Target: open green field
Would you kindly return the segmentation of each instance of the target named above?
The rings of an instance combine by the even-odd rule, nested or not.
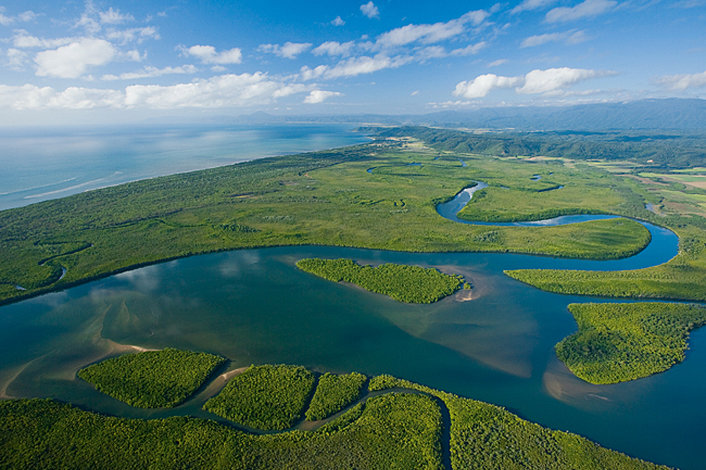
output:
[[[578,332],[562,340],[555,348],[557,355],[577,377],[595,384],[606,384],[632,380],[661,372],[684,360],[689,332],[706,324],[706,308],[694,305],[661,303],[647,303],[615,304],[570,304],[569,309],[578,323]]]
[[[169,348],[159,351],[149,351],[133,354],[128,354],[105,360],[82,369],[77,373],[80,378],[92,384],[100,391],[132,406],[146,408],[173,407],[188,399],[209,377],[217,367],[225,362],[224,358],[210,354],[179,350]]]
[[[376,267],[359,265],[350,259],[326,259],[310,258],[299,260],[296,264],[298,268],[333,282],[347,282],[355,284],[367,290],[386,295],[401,302],[410,303],[433,303],[453,293],[461,287],[463,280],[462,276],[444,274],[433,268],[394,264],[384,264]]]
[[[449,199],[476,179],[510,187],[542,187],[545,183],[531,181],[533,174],[550,172],[553,184],[574,185],[590,194],[595,186],[618,194],[615,198],[593,201],[590,207],[611,213],[649,216],[636,192],[605,172],[589,171],[585,177],[577,168],[566,168],[559,162],[531,163],[485,157],[463,156],[467,166],[463,167],[456,156],[439,156],[439,152],[424,148],[400,149],[397,142],[382,142],[329,151],[258,160],[237,165],[135,182],[0,212],[0,284],[0,303],[66,287],[141,265],[194,254],[248,247],[312,244],[361,247],[405,251],[482,251],[529,253],[568,257],[607,259],[623,257],[639,251],[650,240],[647,231],[633,220],[607,220],[556,227],[488,227],[463,225],[441,218],[435,211],[436,204]],[[477,205],[480,211],[492,211],[494,206]],[[532,215],[524,209],[515,216]],[[562,190],[539,193],[543,197]],[[578,205],[572,211],[586,210]]]

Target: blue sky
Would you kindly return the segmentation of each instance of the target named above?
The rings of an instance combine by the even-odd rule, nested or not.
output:
[[[465,109],[484,106],[564,104],[662,97],[706,97],[706,0],[519,0],[502,3],[457,1],[418,2],[385,0],[363,1],[179,1],[21,1],[0,3],[0,59],[3,63],[0,79],[0,124],[127,120],[158,116],[238,115],[262,110],[276,114],[421,113],[444,109]]]

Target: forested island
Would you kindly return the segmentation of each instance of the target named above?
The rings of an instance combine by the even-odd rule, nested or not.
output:
[[[394,264],[384,264],[374,267],[368,265],[362,266],[349,259],[310,259],[299,260],[296,264],[298,268],[333,282],[346,282],[354,284],[372,292],[381,293],[401,302],[410,303],[433,303],[453,293],[463,285],[470,289],[470,284],[463,282],[463,278],[459,275],[448,275],[431,268]]]

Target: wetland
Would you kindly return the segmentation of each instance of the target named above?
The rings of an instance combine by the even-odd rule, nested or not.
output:
[[[187,415],[212,419],[201,406],[219,390],[208,386],[174,409],[139,410],[102,394],[75,376],[79,368],[132,346],[149,349],[172,347],[210,353],[230,359],[228,371],[254,364],[297,364],[319,372],[389,374],[440,390],[506,407],[524,418],[555,429],[570,430],[606,446],[654,462],[685,468],[699,468],[706,415],[699,403],[706,392],[704,331],[693,330],[685,361],[660,374],[620,384],[593,385],[576,378],[556,357],[554,346],[577,330],[567,306],[571,303],[616,302],[613,298],[549,293],[509,278],[504,271],[539,269],[618,272],[646,268],[683,256],[674,230],[614,215],[624,215],[657,222],[644,205],[644,196],[627,183],[590,168],[580,173],[559,163],[543,166],[463,155],[463,167],[456,155],[371,146],[349,149],[348,159],[330,154],[260,162],[252,170],[266,168],[257,184],[251,179],[230,181],[228,189],[204,190],[193,200],[178,199],[183,208],[173,213],[172,200],[160,197],[189,180],[193,188],[205,183],[198,174],[161,179],[159,192],[139,182],[123,192],[123,187],[2,213],[5,249],[13,251],[17,266],[37,266],[30,273],[5,265],[1,275],[13,288],[1,292],[10,304],[0,308],[1,389],[5,397],[50,397],[105,414],[136,418],[158,418]],[[473,286],[473,301],[464,302],[463,290],[432,304],[403,304],[383,295],[320,279],[297,269],[296,262],[306,258],[349,258],[361,265],[399,264],[429,267],[460,275]],[[540,201],[566,190],[566,208],[571,224],[541,223],[542,204],[517,208],[505,222],[463,224],[442,218],[444,205],[489,204],[475,211],[483,214],[502,202],[503,186]],[[69,239],[67,221],[50,217],[47,228],[33,223],[33,217],[56,209],[82,230]],[[486,183],[489,196],[459,203],[464,188],[476,182]],[[586,201],[586,188],[604,189],[618,186],[617,197]],[[132,209],[108,213],[98,195],[130,202]],[[120,251],[133,236],[139,236],[146,248],[162,247],[154,253]],[[350,187],[333,191],[328,184],[345,174]],[[113,246],[106,227],[128,238]],[[227,179],[227,170],[211,170],[209,178]],[[183,257],[187,255],[234,248],[240,250]],[[22,230],[28,233],[24,241],[9,236]],[[552,184],[564,185],[560,190],[542,190]],[[67,204],[86,208],[69,212]],[[40,265],[49,255],[56,262]],[[179,259],[139,267],[169,258]]]

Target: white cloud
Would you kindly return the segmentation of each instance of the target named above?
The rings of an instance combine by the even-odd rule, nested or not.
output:
[[[523,48],[540,46],[541,45],[552,42],[564,42],[571,45],[580,43],[586,41],[588,38],[584,31],[576,31],[574,30],[565,32],[536,35],[528,37],[522,41],[521,46]]]
[[[36,19],[37,15],[36,13],[30,10],[18,14],[17,19],[22,22],[28,22],[32,21]]]
[[[118,24],[129,21],[133,21],[134,17],[129,14],[122,14],[119,10],[115,10],[110,6],[109,10],[100,12],[99,13],[100,22],[104,24]]]
[[[21,50],[13,48],[9,48],[6,53],[7,57],[7,64],[11,69],[18,70],[22,69],[27,60],[27,53]]]
[[[0,5],[0,25],[8,26],[16,22],[29,22],[35,19],[37,15],[36,13],[30,10],[21,13],[16,16],[8,16],[4,14],[5,8]]]
[[[229,64],[239,64],[242,60],[242,53],[241,49],[237,48],[217,52],[214,46],[206,45],[195,45],[188,48],[181,48],[182,54],[186,56],[192,56],[198,58],[202,63],[209,64],[216,64],[220,65]]]
[[[459,96],[470,99],[485,97],[491,90],[498,88],[511,88],[521,83],[523,77],[505,77],[492,74],[481,75],[470,81],[463,81],[458,83],[453,93],[455,96]]]
[[[474,55],[487,46],[487,44],[484,40],[475,44],[472,44],[462,48],[455,49],[450,52],[450,55],[455,56],[463,56]]]
[[[341,26],[345,25],[345,21],[339,16],[335,17],[330,23],[335,26]]]
[[[415,90],[410,93],[410,96],[417,96],[420,92],[419,90]]]
[[[373,1],[369,1],[368,3],[364,4],[363,3],[360,7],[361,12],[367,17],[372,19],[373,18],[379,17],[379,9],[374,5]]]
[[[202,108],[241,107],[268,104],[280,98],[292,95],[311,91],[312,87],[296,83],[287,83],[271,78],[267,74],[258,72],[253,74],[244,73],[239,75],[229,74],[169,86],[149,85],[132,85],[122,89],[103,89],[76,87],[71,87],[62,91],[49,87],[38,87],[34,85],[14,86],[0,85],[0,108],[25,109],[53,109],[130,108],[170,109],[181,108]]]
[[[101,30],[101,26],[99,22],[95,18],[98,14],[97,10],[93,4],[92,0],[87,0],[86,2],[84,11],[80,18],[75,25],[76,28],[83,27],[89,34],[95,34]]]
[[[287,42],[283,45],[275,44],[263,44],[258,47],[258,51],[267,53],[271,53],[283,58],[293,59],[303,52],[309,49],[313,45],[310,43],[299,43]]]
[[[409,56],[399,56],[391,58],[384,55],[377,55],[373,57],[363,56],[348,59],[341,62],[335,66],[325,70],[324,75],[327,78],[332,78],[348,77],[371,73],[388,68],[396,68],[410,62],[413,58]]]
[[[341,43],[334,41],[327,41],[312,50],[313,54],[318,56],[326,54],[332,56],[346,56],[350,55],[355,45],[354,41],[344,42],[346,43]]]
[[[16,109],[16,110],[57,108],[70,109],[89,109],[97,107],[117,107],[121,105],[122,95],[119,91],[71,87],[59,92],[50,87],[39,87],[28,84],[23,86],[10,86],[0,85],[0,107]]]
[[[61,46],[66,45],[81,39],[78,37],[70,37],[51,39],[44,39],[32,36],[25,30],[16,30],[12,40],[13,46],[17,48],[55,48]]]
[[[258,72],[253,74],[246,73],[238,75],[233,74],[216,76],[208,79],[202,79],[191,82],[169,86],[145,85],[135,85],[125,88],[125,105],[129,107],[143,107],[167,109],[172,108],[197,107],[201,108],[240,107],[249,105],[270,103],[275,98],[291,94],[298,91],[280,82],[269,78],[266,74]]]
[[[414,54],[414,59],[421,62],[424,62],[430,59],[435,59],[447,57],[449,54],[444,47],[440,46],[429,46],[416,50]]]
[[[546,14],[546,21],[551,23],[556,22],[566,22],[588,17],[596,16],[606,12],[614,8],[618,2],[611,0],[585,0],[573,7],[558,7],[551,10]]]
[[[122,44],[134,41],[141,43],[145,40],[150,38],[155,39],[159,39],[160,37],[155,27],[149,26],[145,27],[132,28],[121,30],[112,30],[107,33],[106,38],[117,41]]]
[[[525,0],[511,10],[511,14],[516,14],[525,11],[541,9],[549,6],[555,3],[558,0]]]
[[[316,104],[321,103],[327,99],[331,97],[343,95],[339,92],[320,90],[312,90],[306,98],[304,99],[304,103],[311,104]]]
[[[564,87],[588,79],[604,75],[607,73],[594,70],[563,67],[561,68],[552,68],[543,70],[535,69],[525,75],[525,82],[523,86],[517,89],[517,93],[532,94],[554,92]]]
[[[533,70],[523,76],[506,77],[493,74],[481,75],[470,81],[463,81],[458,83],[453,93],[454,95],[469,99],[485,97],[490,91],[500,88],[515,88],[515,92],[523,94],[556,94],[563,93],[562,89],[570,85],[589,79],[610,74],[610,72],[599,71],[587,69],[564,68],[553,68],[542,70]]]
[[[419,25],[411,24],[391,30],[380,35],[377,40],[376,46],[380,48],[396,47],[406,45],[418,41],[424,44],[430,44],[442,41],[458,35],[464,32],[467,24],[478,26],[488,17],[489,13],[483,10],[475,10],[467,13],[458,18],[445,22],[440,22],[432,24],[421,24]]]
[[[194,66],[190,64],[181,66],[158,68],[150,66],[145,67],[143,70],[136,72],[129,72],[118,75],[110,74],[102,75],[101,80],[130,80],[156,77],[175,74],[194,74],[199,70]]]
[[[493,61],[488,64],[488,67],[496,67],[504,64],[508,62],[508,60],[506,59],[498,59],[494,61]]]
[[[63,78],[76,78],[82,75],[89,66],[98,66],[108,64],[116,55],[116,51],[112,44],[102,39],[84,38],[53,50],[42,51],[36,55],[34,60],[37,66],[36,72],[37,76],[51,76]]]
[[[679,74],[664,76],[658,79],[658,83],[670,89],[682,91],[691,88],[706,87],[706,70],[705,72],[690,74]]]
[[[145,52],[143,56],[139,51],[135,49],[122,53],[120,53],[119,56],[121,58],[132,61],[139,62],[143,61],[147,56],[147,52]]]
[[[323,76],[325,72],[330,68],[325,65],[320,65],[312,69],[304,65],[300,70],[300,74],[299,76],[301,80],[307,81],[319,78]]]

